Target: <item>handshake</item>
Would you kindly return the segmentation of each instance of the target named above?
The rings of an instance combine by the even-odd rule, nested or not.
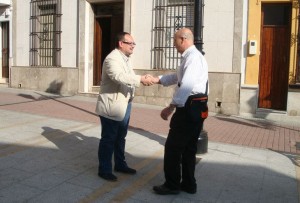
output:
[[[155,84],[159,84],[160,82],[160,81],[159,77],[150,75],[151,74],[148,74],[141,76],[141,83],[145,86],[149,86]]]

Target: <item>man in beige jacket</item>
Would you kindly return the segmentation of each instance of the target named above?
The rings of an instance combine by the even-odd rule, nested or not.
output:
[[[112,172],[112,155],[114,155],[114,171],[129,174],[135,174],[136,170],[129,167],[128,166],[125,160],[125,138],[127,134],[131,110],[131,102],[134,96],[135,87],[139,87],[140,83],[144,85],[152,85],[151,76],[147,75],[141,76],[135,74],[130,64],[129,57],[131,55],[136,44],[130,34],[126,32],[122,32],[117,35],[116,40],[116,47],[105,59],[103,64],[101,85],[96,107],[96,112],[100,118],[102,128],[101,137],[99,144],[98,155],[99,162],[98,175],[102,178],[109,181],[117,181],[117,177]]]

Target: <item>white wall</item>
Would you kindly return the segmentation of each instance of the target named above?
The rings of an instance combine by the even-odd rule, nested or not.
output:
[[[151,41],[152,19],[152,1],[148,0],[132,0],[131,17],[131,33],[137,45],[132,56],[132,62],[134,69],[150,69],[151,61]]]
[[[204,43],[203,47],[205,54],[209,67],[209,72],[232,72],[233,46],[234,20],[234,0],[206,0],[204,10]]]
[[[204,46],[205,56],[208,62],[210,72],[232,72],[233,48],[234,26],[234,0],[205,0],[204,15]],[[152,18],[152,1],[146,0],[132,0],[131,19],[131,33],[136,41],[137,45],[132,56],[132,61],[135,69],[150,69],[151,61],[151,40]]]
[[[30,14],[30,0],[25,0],[21,1],[16,1],[17,6],[14,8],[16,15],[16,23],[15,27],[16,33],[14,33],[16,37],[15,41],[16,51],[15,49],[16,56],[14,65],[17,66],[29,66],[29,53],[30,49],[29,44],[30,34],[29,30],[30,26],[29,22]]]
[[[242,44],[243,42],[242,48],[243,46],[242,53],[241,76],[241,83],[244,84],[245,80],[246,62],[248,50],[247,52],[247,32],[248,32],[247,28],[248,24],[247,25],[248,19],[248,0],[244,0],[243,5],[243,29]]]
[[[62,20],[61,31],[62,29],[61,38],[61,49],[62,47],[61,56],[61,63],[62,67],[76,67],[77,49],[77,26],[78,22],[77,13],[77,4],[72,0],[62,0]],[[17,4],[16,9],[17,9],[16,13],[17,17],[16,22],[16,34],[15,32],[16,40],[16,60],[14,65],[19,66],[29,66],[30,32],[30,0],[24,0],[22,1],[16,1]]]
[[[62,0],[62,24],[61,45],[62,49],[61,56],[61,63],[62,67],[75,67],[77,66],[76,62],[77,62],[77,30],[78,22],[77,11],[78,3],[73,0]]]

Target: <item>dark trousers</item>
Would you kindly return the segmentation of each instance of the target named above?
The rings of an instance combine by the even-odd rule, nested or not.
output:
[[[121,121],[117,121],[113,120],[100,116],[101,125],[102,129],[101,134],[101,138],[99,144],[98,152],[99,166],[99,172],[104,173],[112,173],[112,156],[114,153],[114,162],[116,168],[123,168],[127,166],[125,159],[125,142],[126,142],[125,138],[127,134],[130,117],[131,109],[131,101],[128,105],[126,113],[124,119]]]
[[[170,124],[170,128],[167,139],[165,144],[164,165],[164,171],[166,180],[164,184],[171,189],[180,189],[180,185],[184,185],[186,189],[187,188],[193,189],[197,187],[196,181],[194,176],[195,170],[197,148],[197,144],[198,138],[202,129],[204,119],[200,118],[202,106],[203,107],[207,108],[207,103],[200,103],[195,105],[191,110],[190,107],[177,108],[171,119]],[[195,119],[190,113],[192,110],[194,114],[199,116]]]

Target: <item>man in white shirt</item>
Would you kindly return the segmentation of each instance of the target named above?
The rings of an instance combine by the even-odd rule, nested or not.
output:
[[[170,105],[161,111],[161,117],[166,121],[176,108],[176,110],[171,119],[170,124],[170,128],[165,145],[164,164],[165,182],[161,185],[152,187],[157,194],[165,195],[168,194],[178,194],[181,190],[191,194],[196,193],[197,189],[196,181],[194,176],[197,147],[197,143],[203,124],[208,112],[207,104],[208,88],[208,67],[205,59],[199,50],[195,47],[193,34],[191,30],[186,28],[182,28],[175,33],[174,38],[174,45],[180,54],[182,54],[181,64],[176,73],[157,77],[153,79],[153,83],[158,83],[167,86],[177,84],[175,92]]]

